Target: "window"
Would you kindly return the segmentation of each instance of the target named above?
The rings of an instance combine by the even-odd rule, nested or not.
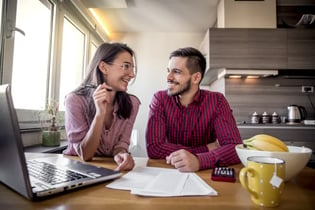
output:
[[[2,16],[3,4],[3,0],[0,0],[0,36],[2,33]]]
[[[45,106],[45,102],[48,84],[49,63],[50,51],[52,21],[51,21],[53,5],[50,3],[44,4],[40,1],[18,1],[17,8],[16,25],[25,32],[25,37],[20,33],[15,33],[15,38],[13,60],[12,83],[12,94],[15,106],[18,109],[32,109],[30,110],[43,109]]]
[[[98,47],[97,46],[94,42],[91,42],[90,46],[89,61],[90,63]]]
[[[64,99],[66,95],[77,87],[82,82],[85,64],[85,44],[86,36],[84,32],[83,32],[65,17],[64,20],[63,30],[62,53],[61,62],[60,85],[59,102],[59,106],[60,110],[64,110]]]
[[[12,33],[5,33],[1,30],[1,37],[2,42],[0,65],[4,65],[0,72],[0,84],[4,84],[8,83],[12,85],[12,94],[18,117],[21,128],[38,128],[38,111],[43,109],[50,99],[59,100],[60,108],[63,111],[63,103],[65,95],[72,91],[81,83],[85,73],[86,66],[99,43],[105,40],[102,33],[96,30],[94,19],[84,19],[88,16],[76,6],[74,1],[44,0],[0,0],[0,8],[5,8],[0,12],[1,29],[8,28],[12,28]]]
[[[4,15],[3,12],[3,6],[4,8],[3,0],[0,0],[0,55],[4,54],[3,53],[2,48],[2,38],[3,28],[2,19],[3,21],[2,15]],[[0,81],[2,81],[2,73],[3,75],[2,66],[2,59],[3,59],[1,55],[0,62]]]

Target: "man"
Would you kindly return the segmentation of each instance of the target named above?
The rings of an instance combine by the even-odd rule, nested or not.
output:
[[[168,90],[160,91],[154,94],[152,101],[150,105],[150,110],[146,133],[146,145],[149,158],[162,159],[166,158],[166,162],[172,165],[180,171],[196,171],[211,168],[215,166],[226,166],[240,162],[235,150],[235,145],[242,143],[241,138],[229,105],[223,94],[216,92],[212,92],[200,89],[199,86],[204,74],[206,66],[206,62],[204,56],[197,50],[193,48],[181,48],[171,53],[169,58],[167,82],[168,82]]]

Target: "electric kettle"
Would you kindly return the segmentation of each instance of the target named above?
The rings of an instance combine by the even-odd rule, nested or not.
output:
[[[290,105],[286,108],[288,108],[288,122],[291,123],[299,123],[306,118],[307,114],[305,107],[296,105]]]

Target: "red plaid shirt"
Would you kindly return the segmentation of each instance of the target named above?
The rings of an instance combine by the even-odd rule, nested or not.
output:
[[[241,138],[229,105],[223,94],[216,92],[212,92],[204,90],[199,90],[195,96],[193,102],[187,107],[181,106],[178,96],[168,96],[166,90],[155,93],[150,106],[150,110],[146,133],[146,145],[149,158],[163,159],[171,153],[180,149],[185,149],[197,156],[200,162],[200,169],[212,168],[216,165],[225,166],[238,163],[240,162],[235,150],[235,145],[242,143]],[[206,145],[217,140],[221,146],[211,151],[209,151]]]

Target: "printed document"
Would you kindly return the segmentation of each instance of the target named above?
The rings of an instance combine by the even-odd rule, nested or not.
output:
[[[193,173],[186,173],[180,172],[175,169],[169,169],[154,167],[137,167],[132,170],[119,179],[117,179],[111,183],[106,186],[107,188],[123,190],[130,190],[131,194],[143,196],[169,197],[176,196],[217,196],[218,194],[216,191],[200,178],[197,174]]]

